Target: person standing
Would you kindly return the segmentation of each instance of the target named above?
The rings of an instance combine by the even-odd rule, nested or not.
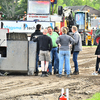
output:
[[[62,72],[64,60],[65,60],[65,67],[64,67],[68,78],[69,76],[70,78],[70,43],[73,44],[74,44],[74,40],[71,36],[67,35],[67,30],[64,26],[62,29],[62,35],[57,38],[56,42],[59,46],[59,73],[58,77],[61,77],[62,76]]]
[[[36,25],[36,30],[35,31],[31,36],[30,41],[34,41],[35,38],[41,35],[43,35],[43,33],[39,31],[41,31],[41,25],[39,24]],[[35,76],[38,76],[38,67],[39,55],[39,42],[37,40],[37,45],[36,58],[36,67]]]
[[[57,50],[58,50],[56,42],[56,40],[59,35],[55,32],[54,33],[51,26],[48,27],[48,33],[47,34],[50,38],[51,36],[52,41],[52,45],[53,45],[51,52],[50,51],[51,60],[49,64],[49,70],[48,74],[51,75],[52,75],[52,67],[53,55],[54,57],[54,73],[55,75],[58,71],[59,67],[59,63],[57,62],[59,62]]]
[[[39,41],[39,48],[40,52],[39,57],[39,61],[41,61],[42,74],[41,77],[45,77],[46,76],[47,77],[48,76],[47,72],[48,66],[50,59],[50,52],[52,48],[52,41],[50,37],[46,35],[47,33],[47,29],[44,29],[43,34],[44,35],[40,36],[36,39],[33,40],[35,41]]]
[[[76,26],[72,26],[73,37],[75,41],[75,44],[73,50],[74,48],[73,53],[73,60],[75,69],[73,73],[73,75],[75,75],[79,74],[78,64],[77,59],[79,52],[82,51],[82,46],[81,35],[78,33],[77,28]]]
[[[99,43],[96,49],[95,54],[96,55],[97,55],[96,64],[95,73],[94,71],[93,75],[98,75],[98,72],[100,74],[99,64],[100,62],[100,41],[99,39]]]
[[[59,36],[59,27],[57,26],[54,27],[54,32],[56,32]]]

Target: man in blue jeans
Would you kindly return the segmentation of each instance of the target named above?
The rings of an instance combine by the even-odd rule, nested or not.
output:
[[[59,68],[59,64],[58,53],[57,54],[58,47],[57,46],[59,45],[56,44],[56,40],[59,35],[55,32],[53,32],[53,30],[51,26],[49,26],[48,29],[48,34],[47,34],[50,38],[51,36],[53,47],[50,53],[51,59],[50,63],[49,64],[49,75],[52,75],[52,67],[53,55],[54,57],[54,74],[57,74]]]
[[[73,75],[75,75],[79,74],[78,64],[77,59],[79,52],[82,51],[82,46],[81,35],[78,33],[77,28],[76,26],[72,26],[72,32],[74,33],[73,37],[75,41],[74,49],[73,56],[73,60],[75,69],[73,73]]]

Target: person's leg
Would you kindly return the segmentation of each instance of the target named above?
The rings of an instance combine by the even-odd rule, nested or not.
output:
[[[78,72],[79,71],[78,66],[77,58],[79,53],[79,51],[74,51],[73,56],[74,65],[75,69],[75,72]]]
[[[45,71],[44,62],[45,61],[41,61],[41,67],[42,71]]]
[[[45,66],[45,71],[47,71],[49,62],[47,60]]]
[[[35,74],[37,77],[38,73],[38,65],[39,57],[39,53],[37,51],[36,56],[36,70]]]
[[[47,71],[49,62],[47,61],[46,60],[45,67],[45,76],[48,77]]]
[[[97,56],[96,65],[96,71],[98,71],[99,65],[99,58]]]
[[[53,53],[53,47],[50,53],[50,60],[48,70],[49,68],[49,73],[52,74],[52,65]]]
[[[44,61],[41,61],[41,65],[42,73],[41,77],[45,77],[45,72]]]
[[[56,74],[56,73],[59,69],[59,62],[58,53],[57,52],[58,48],[54,48],[54,74]]]
[[[70,73],[70,51],[65,51],[65,66],[66,74],[69,75]]]
[[[63,51],[59,51],[59,57],[60,55],[59,60],[59,74],[63,75],[62,74],[62,70],[63,68],[64,58]]]

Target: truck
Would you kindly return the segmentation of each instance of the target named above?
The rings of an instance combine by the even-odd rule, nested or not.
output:
[[[42,31],[44,31],[42,30],[48,27],[48,26],[52,26],[54,29],[55,25],[55,22],[53,21],[51,21],[50,14],[50,4],[51,4],[50,0],[28,0],[27,13],[27,20],[25,21],[19,20],[13,21],[1,20],[0,23],[0,28],[8,28],[9,30],[9,32],[13,32],[24,33],[30,34],[34,32],[36,28],[35,28],[37,24],[41,24],[42,26],[41,32]]]
[[[69,31],[71,32],[71,29],[73,25],[76,25],[78,28],[78,30],[81,36],[82,40],[82,45],[87,45],[85,46],[89,45],[93,46],[94,44],[94,37],[93,30],[91,28],[91,19],[89,11],[82,11],[78,10],[74,12],[75,14],[74,18],[72,12],[73,12],[70,8],[66,7],[62,10],[64,11],[59,11],[63,13],[61,14],[64,16],[61,16],[65,18],[62,18],[66,20],[66,26],[69,27]]]

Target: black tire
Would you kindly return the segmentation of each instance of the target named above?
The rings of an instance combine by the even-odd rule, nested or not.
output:
[[[89,42],[88,40],[88,45],[91,46],[95,45],[94,44],[94,38],[92,36],[92,38]]]
[[[96,46],[99,42],[100,38],[100,34],[99,34],[97,35],[96,36],[94,40],[95,44]]]
[[[91,41],[88,41],[88,45],[91,46]]]
[[[85,46],[89,45],[88,44],[88,37],[86,35],[83,42],[82,40],[82,45]]]

